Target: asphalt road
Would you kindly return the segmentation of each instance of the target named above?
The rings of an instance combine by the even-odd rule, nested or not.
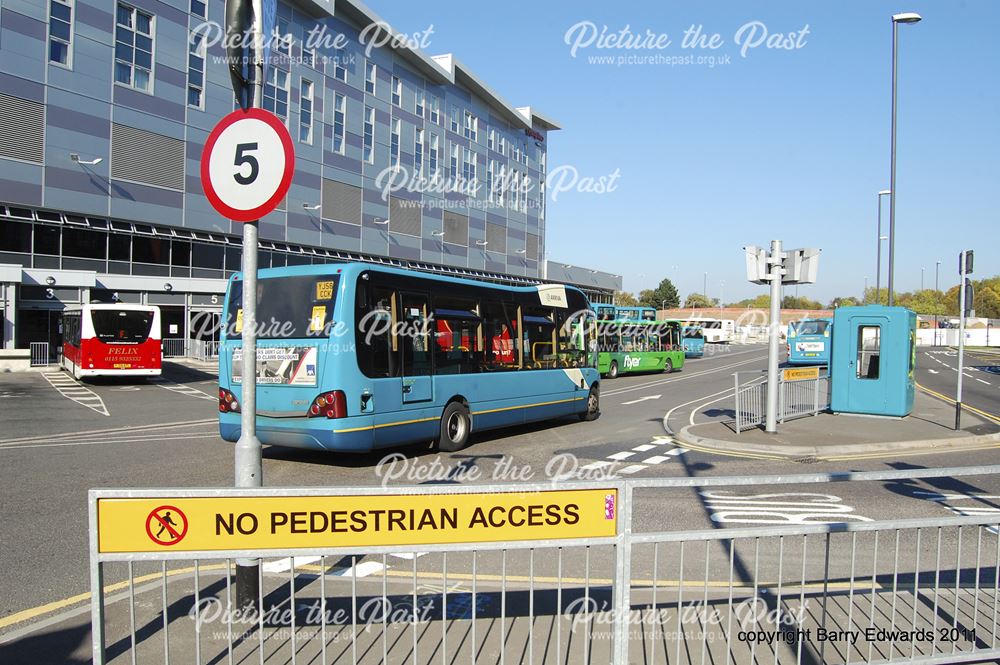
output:
[[[1000,352],[975,351],[971,350],[965,353],[963,361],[963,403],[992,415],[996,419],[1000,420]],[[916,375],[918,383],[929,389],[953,399],[956,395],[958,371],[958,353],[956,349],[944,347],[919,350]]]
[[[172,364],[160,382],[130,385],[119,382],[77,385],[39,374],[0,375],[0,486],[3,492],[0,538],[2,549],[0,621],[12,614],[88,591],[86,490],[98,487],[230,487],[233,476],[233,446],[217,437],[215,378],[210,372]],[[451,455],[410,447],[388,462],[389,451],[353,456],[274,448],[264,449],[264,483],[269,486],[327,486],[470,482],[468,469],[479,469],[478,482],[548,479],[556,470],[582,479],[607,477],[740,476],[844,470],[843,463],[799,464],[686,451],[663,432],[662,419],[667,410],[689,408],[730,388],[733,372],[765,367],[766,347],[732,345],[688,364],[673,375],[628,376],[603,383],[601,419],[591,423],[564,420],[475,435],[468,449]],[[699,491],[640,492],[636,506],[635,531],[717,528],[807,519],[818,521],[864,520],[959,515],[968,507],[1000,513],[1000,478],[980,477],[908,483],[845,483],[821,486],[753,487]],[[1000,457],[995,449],[904,458],[892,457],[850,463],[853,470],[997,463]],[[981,408],[997,411],[995,380],[975,393]],[[725,559],[714,555],[712,576],[724,576]],[[650,561],[637,563],[636,574],[652,574]],[[552,560],[544,560],[538,571],[554,574]],[[580,560],[573,560],[565,570],[580,573]],[[921,355],[919,368],[938,365]],[[593,562],[607,573],[608,559]],[[939,376],[927,372],[927,383]]]

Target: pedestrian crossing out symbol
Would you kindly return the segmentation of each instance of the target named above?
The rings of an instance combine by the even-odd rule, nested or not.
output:
[[[155,544],[166,546],[172,546],[182,541],[188,530],[188,523],[186,515],[174,506],[164,505],[153,509],[149,514],[146,521],[146,533]]]

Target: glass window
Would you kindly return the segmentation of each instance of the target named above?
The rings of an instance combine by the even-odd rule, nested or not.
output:
[[[376,87],[376,65],[369,61],[366,62],[365,87],[365,92],[374,95]]]
[[[148,92],[152,92],[153,34],[153,16],[119,2],[117,6],[115,40],[115,82]]]
[[[398,337],[398,342],[402,350],[402,376],[409,376],[428,375],[432,373],[432,367],[428,341],[430,329],[429,309],[426,295],[403,294]]]
[[[45,254],[58,256],[60,253],[60,228],[52,226],[36,225],[34,232],[34,253],[39,254]]]
[[[391,139],[390,144],[391,166],[398,167],[400,162],[400,119],[391,119]]]
[[[541,369],[555,367],[557,358],[556,351],[556,325],[549,309],[529,307],[522,310],[522,318],[524,329],[522,337],[524,346],[524,360],[525,368],[532,369]]]
[[[108,254],[109,259],[115,261],[131,261],[131,236],[127,235],[113,233],[109,235]]]
[[[858,331],[858,342],[856,376],[861,379],[867,379],[878,380],[880,373],[880,326],[859,326]]]
[[[391,290],[383,288],[372,288],[363,282],[359,282],[356,317],[357,323],[356,344],[359,367],[366,376],[373,377],[398,376],[398,343],[393,337],[393,323],[395,319],[395,305],[394,294]]]
[[[415,96],[415,114],[422,118],[424,117],[425,109],[425,92],[422,90],[417,90]]]
[[[241,247],[227,246],[225,248],[225,270],[232,272],[238,272],[241,268],[242,252]]]
[[[188,85],[187,102],[189,106],[199,109],[203,108],[203,97],[205,82],[205,41],[203,36],[196,37],[192,34],[189,39],[188,66]]]
[[[288,20],[283,19],[278,19],[276,30],[276,40],[275,49],[278,53],[283,54],[287,58],[291,58],[291,46],[293,39],[290,33]]]
[[[204,18],[206,15],[206,3],[201,0],[190,0],[190,12],[195,15]]]
[[[97,339],[102,342],[109,343],[142,343],[148,338],[154,318],[154,310],[93,310],[92,315],[92,321]]]
[[[283,120],[287,122],[289,91],[289,73],[272,65],[268,70],[268,74],[264,87],[263,107],[272,112]]]
[[[344,155],[346,144],[346,97],[339,93],[335,93],[334,112],[333,143],[333,151]]]
[[[348,57],[344,49],[338,49],[334,57],[334,77],[343,82],[347,82],[347,72],[346,65],[348,61]]]
[[[424,137],[424,130],[419,128],[415,130],[414,147],[414,171],[418,174],[422,174],[423,170]]]
[[[438,172],[439,144],[439,139],[437,135],[433,134],[432,133],[429,152],[429,171],[431,176],[436,176]]]
[[[168,255],[169,241],[159,238],[151,237],[135,236],[132,243],[133,261],[134,262],[168,265]]]
[[[516,332],[516,317],[512,307],[504,305],[498,302],[488,302],[483,304],[483,327],[485,364],[487,370],[504,370],[515,369],[519,366],[518,339]]]
[[[464,136],[473,142],[477,142],[478,132],[478,118],[474,116],[471,112],[465,111]]]
[[[363,146],[364,160],[369,163],[373,163],[374,159],[374,136],[375,112],[373,108],[365,106],[365,115],[363,135]]]
[[[257,292],[257,319],[260,339],[295,338],[315,337],[319,334],[329,334],[328,326],[332,319],[339,277],[335,275],[306,275],[258,279]],[[230,336],[236,332],[237,313],[242,307],[242,281],[234,281],[231,287],[226,323],[226,328]]]
[[[192,252],[192,266],[200,268],[210,268],[219,270],[223,270],[224,252],[224,247],[217,245],[212,245],[200,243],[193,243]]]
[[[103,232],[92,231],[83,229],[65,228],[63,232],[64,248],[63,252],[65,256],[84,258],[107,259],[107,234]]]
[[[401,97],[402,87],[400,77],[392,76],[391,99],[392,105],[401,106]]]
[[[72,21],[73,7],[72,0],[50,0],[49,7],[49,61],[58,64],[69,66],[72,42]]]
[[[31,225],[22,223],[4,221],[0,223],[0,250],[11,252],[31,253]]]
[[[300,109],[299,138],[300,142],[312,144],[312,137],[313,95],[313,82],[302,78],[300,89]]]
[[[179,240],[172,240],[172,249],[171,264],[177,266],[190,266],[191,243],[187,241]]]

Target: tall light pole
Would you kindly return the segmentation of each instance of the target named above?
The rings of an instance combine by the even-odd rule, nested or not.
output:
[[[704,273],[703,284],[703,294],[705,297],[707,301],[708,298],[707,283],[708,277],[708,273],[706,272]]]
[[[921,266],[921,280],[920,285],[921,283],[920,290],[923,291],[924,289],[924,284],[925,268]]]
[[[942,261],[938,260],[935,263],[935,323],[934,342],[934,346],[938,346],[939,313],[938,312],[940,304],[940,295],[938,278],[939,276],[939,268]]]
[[[911,24],[919,22],[922,18],[918,13],[909,12],[892,15],[893,33],[892,41],[891,110],[891,153],[890,192],[889,196],[890,206],[888,264],[888,306],[894,306],[894,257],[895,235],[896,157],[897,94],[897,59],[898,27],[900,23]]]
[[[881,262],[881,252],[882,240],[887,239],[887,236],[882,236],[881,225],[882,196],[890,195],[890,190],[882,190],[878,192],[877,201],[877,250],[876,273],[876,279],[875,304],[879,304],[880,300],[879,296],[880,292]]]

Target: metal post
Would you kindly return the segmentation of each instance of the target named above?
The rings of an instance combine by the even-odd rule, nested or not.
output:
[[[784,254],[782,253],[780,240],[772,240],[769,261],[771,265],[770,277],[770,324],[768,365],[766,418],[765,431],[769,433],[776,433],[777,429],[776,425],[778,408],[779,372],[779,333],[781,324],[780,317],[780,305]]]
[[[256,434],[256,308],[258,252],[258,221],[251,221],[243,224],[243,310],[242,351],[243,363],[241,390],[241,435],[235,447],[235,482],[237,487],[244,488],[262,487],[261,443]],[[260,595],[260,561],[256,559],[236,559],[237,608],[241,609],[256,607]],[[253,12],[253,31],[254,67],[252,107],[260,108],[262,104],[264,72],[262,11],[261,0],[252,0]]]
[[[897,106],[897,49],[898,23],[894,19],[893,24],[891,90],[891,154],[890,191],[889,195],[890,205],[888,264],[887,286],[888,290],[888,306],[894,306],[894,258],[895,236],[896,154],[896,128]]]
[[[633,519],[632,502],[633,493],[631,483],[620,483],[618,487],[619,506],[617,506],[618,532],[615,549],[616,559],[613,594],[614,609],[613,636],[613,663],[628,663],[629,637],[631,631],[630,610],[631,561],[632,557],[632,523]],[[655,579],[656,571],[652,573]],[[501,649],[505,646],[501,642]]]
[[[957,432],[960,428],[962,404],[964,346],[966,310],[966,275],[965,271],[966,261],[966,251],[962,251],[960,255],[960,319],[959,338],[958,361],[958,375],[956,397],[955,425],[954,428]]]
[[[874,304],[880,304],[879,293],[880,295],[881,261],[881,244],[882,240],[881,227],[881,204],[882,192],[879,192],[877,196],[878,209],[877,212],[877,249],[876,272],[876,287]]]
[[[734,372],[734,396],[735,408],[736,430],[736,434],[739,435],[741,431],[741,410],[739,384],[739,372]]]
[[[939,313],[938,313],[940,305],[939,276],[939,269],[941,261],[937,260],[935,264],[935,318],[934,341],[934,347],[938,346],[939,324]]]

